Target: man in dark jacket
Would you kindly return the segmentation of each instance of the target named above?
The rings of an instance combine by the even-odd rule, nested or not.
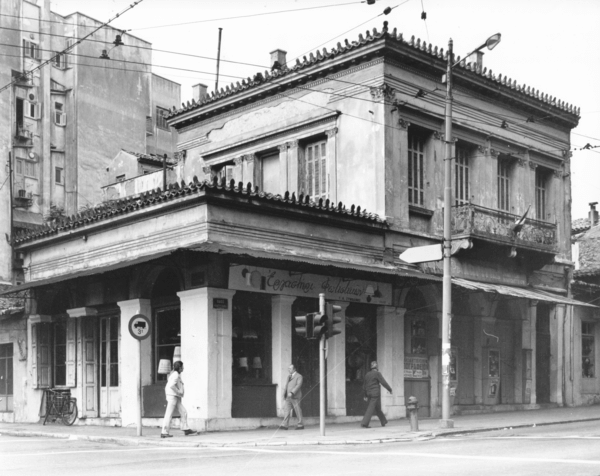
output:
[[[381,409],[381,396],[380,385],[382,385],[392,394],[392,389],[378,370],[378,366],[376,361],[372,361],[370,365],[371,369],[365,376],[363,385],[364,395],[364,400],[369,402],[368,403],[367,409],[361,424],[361,427],[370,429],[369,424],[374,413],[376,413],[381,423],[382,427],[387,424],[387,420]]]

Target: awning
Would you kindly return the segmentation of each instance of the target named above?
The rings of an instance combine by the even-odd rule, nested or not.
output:
[[[243,255],[256,258],[284,261],[290,261],[310,264],[314,265],[356,270],[373,273],[379,273],[403,277],[416,278],[430,281],[441,282],[441,278],[437,276],[426,274],[420,271],[396,267],[391,265],[379,264],[367,265],[341,261],[334,261],[318,258],[302,256],[292,253],[287,253],[276,250],[261,250],[242,248],[216,243],[204,243],[188,249],[199,252],[208,252],[226,254]]]
[[[13,286],[0,292],[0,295],[7,295],[31,288],[53,284],[64,281],[92,275],[99,274],[143,263],[169,255],[174,251],[166,251],[129,260],[122,260],[117,263],[109,265],[90,268],[84,270],[44,279],[32,281],[19,285]]]
[[[452,283],[466,289],[491,293],[495,293],[525,299],[542,301],[561,304],[582,306],[596,308],[596,306],[572,299],[542,291],[495,284],[484,283],[472,281],[460,278],[452,278]]]

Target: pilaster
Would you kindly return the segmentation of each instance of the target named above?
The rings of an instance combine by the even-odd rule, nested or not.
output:
[[[387,417],[396,419],[406,417],[404,386],[404,317],[407,309],[390,306],[377,306],[377,357],[380,370],[392,388],[393,392],[390,396],[387,391],[382,390],[382,408]]]
[[[278,295],[271,297],[272,323],[272,382],[277,384],[276,397],[277,412],[278,416],[283,417],[284,403],[282,398],[283,390],[282,386],[287,382],[288,368],[292,363],[292,305],[297,298],[292,296]]]
[[[178,292],[181,304],[181,350],[185,371],[183,378],[186,387],[183,403],[187,410],[190,426],[197,428],[205,426],[203,420],[214,418],[231,418],[232,388],[232,299],[236,291],[225,289],[205,287]],[[213,301],[218,298],[227,300],[227,308],[215,308]]]
[[[566,305],[562,304],[556,304],[550,315],[550,333],[551,345],[550,368],[550,401],[562,405],[563,403],[562,382],[563,372],[563,359],[564,351],[563,344],[564,320],[566,309]]]
[[[409,228],[409,214],[408,191],[408,130],[410,123],[402,118],[398,118],[395,123],[391,122],[393,126],[398,126],[394,133],[396,140],[396,152],[392,156],[392,162],[397,159],[397,171],[392,172],[397,184],[396,189],[396,194],[397,202],[393,209],[397,215],[399,226],[403,228]]]
[[[298,140],[287,142],[287,166],[288,174],[286,191],[298,194],[299,186],[299,161],[299,156],[300,150]]]
[[[349,304],[348,302],[340,302],[336,301],[332,303],[341,307],[340,317],[343,319],[339,326],[341,333],[333,338],[327,340],[327,410],[327,415],[334,416],[346,416],[346,310]]]
[[[338,168],[337,145],[338,128],[335,127],[326,131],[327,139],[327,146],[328,190],[328,197],[333,204],[337,204],[338,200],[337,187]]]
[[[530,346],[532,355],[531,368],[531,393],[530,404],[536,404],[537,400],[536,375],[537,375],[536,363],[537,331],[537,307],[538,301],[530,301],[529,315],[530,339]]]
[[[244,161],[244,157],[238,157],[234,159],[234,164],[232,176],[233,180],[235,180],[236,185],[241,181],[243,181],[243,173]]]
[[[278,145],[279,153],[279,189],[273,193],[284,194],[288,184],[288,144],[284,144],[279,146]]]
[[[137,340],[130,335],[128,328],[129,321],[135,314],[142,314],[152,320],[151,304],[149,299],[134,299],[117,303],[120,309],[120,365],[119,372],[121,376],[136,376],[140,367],[140,353]],[[121,422],[123,427],[137,425],[137,416],[138,412],[137,401],[138,385],[135,378],[121,378],[120,384],[121,404]],[[152,352],[152,337],[141,341],[142,385],[151,384]]]

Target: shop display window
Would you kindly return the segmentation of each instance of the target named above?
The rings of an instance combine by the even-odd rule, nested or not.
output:
[[[582,376],[585,378],[595,378],[595,347],[594,328],[594,324],[590,322],[582,322]]]
[[[155,381],[167,381],[168,374],[159,372],[159,363],[163,360],[168,360],[172,364],[176,347],[181,347],[181,330],[180,307],[172,307],[170,308],[156,309],[155,314]]]
[[[234,385],[270,384],[272,379],[271,349],[272,345],[271,332],[271,296],[262,294],[237,292],[233,299],[232,332],[232,342],[233,364],[232,374]]]

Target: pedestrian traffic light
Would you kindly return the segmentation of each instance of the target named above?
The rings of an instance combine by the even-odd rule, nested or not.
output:
[[[297,335],[304,338],[309,339],[313,338],[313,329],[314,313],[310,313],[308,314],[294,317],[295,321],[295,330]]]
[[[326,333],[327,329],[327,316],[323,314],[315,313],[313,320],[313,328],[312,337],[317,339],[321,337],[322,334]]]
[[[340,314],[343,308],[339,305],[331,304],[326,304],[326,312],[327,324],[326,337],[330,338],[342,332],[340,325],[342,322],[342,318]]]

